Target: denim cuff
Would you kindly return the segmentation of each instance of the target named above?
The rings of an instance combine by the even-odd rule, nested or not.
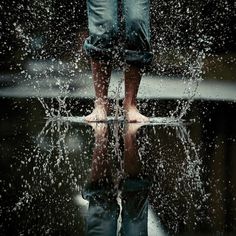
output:
[[[136,64],[146,66],[151,64],[153,57],[153,53],[146,51],[139,51],[129,50],[125,50],[125,60],[127,64]]]
[[[122,187],[123,192],[127,192],[144,191],[149,190],[149,189],[151,186],[151,182],[147,179],[130,178],[127,179],[123,182]]]
[[[101,60],[111,60],[114,56],[114,54],[118,54],[122,56],[116,58],[121,58],[123,57],[126,63],[129,64],[135,64],[141,66],[147,66],[151,64],[153,57],[153,53],[146,51],[125,50],[123,54],[119,52],[113,48],[103,48],[95,46],[90,42],[90,38],[87,38],[84,43],[84,49],[87,55],[93,58]]]
[[[84,199],[89,201],[92,198],[99,198],[110,199],[115,199],[117,194],[117,192],[112,183],[108,183],[102,182],[100,183],[87,183],[84,188],[82,192],[82,196]]]
[[[105,60],[111,60],[112,58],[112,48],[100,48],[95,46],[90,42],[90,38],[87,38],[84,43],[83,47],[87,55],[91,57],[92,58],[100,59]]]

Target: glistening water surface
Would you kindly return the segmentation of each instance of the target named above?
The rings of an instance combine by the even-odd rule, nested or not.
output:
[[[5,111],[1,115],[0,125],[1,159],[1,208],[0,235],[87,235],[86,231],[93,235],[116,235],[117,232],[123,235],[138,235],[147,231],[151,235],[234,235],[236,231],[236,161],[235,157],[236,149],[236,103],[196,101],[192,104],[192,109],[186,118],[189,122],[184,125],[175,125],[171,126],[150,124],[141,127],[136,124],[116,123],[102,124],[90,126],[84,123],[68,123],[60,121],[51,122],[45,119],[45,112],[38,99],[14,98],[0,98],[0,107]],[[85,114],[81,107],[88,107],[91,101],[70,99],[70,103],[73,107],[73,114],[80,115]],[[176,107],[172,100],[163,100],[158,102],[158,114],[165,117],[171,107]],[[152,99],[144,108],[143,113],[151,116],[152,107],[157,101]]]

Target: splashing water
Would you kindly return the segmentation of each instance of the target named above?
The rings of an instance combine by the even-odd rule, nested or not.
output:
[[[62,167],[69,170],[69,175],[71,178],[70,183],[75,189],[75,184],[73,181],[74,175],[73,177],[73,172],[68,155],[67,145],[65,145],[66,135],[68,132],[69,127],[68,124],[60,124],[59,122],[55,122],[47,121],[45,125],[35,141],[37,144],[33,152],[35,158],[34,160],[30,159],[27,160],[28,166],[32,161],[34,164],[32,170],[32,183],[28,182],[25,178],[25,190],[13,210],[22,210],[27,204],[31,204],[30,200],[39,198],[43,198],[46,190],[49,186],[53,186],[56,181],[57,183],[58,174],[62,169]],[[62,182],[58,183],[58,187],[62,186]],[[34,187],[35,184],[38,187]],[[44,176],[44,178],[41,177]]]
[[[72,95],[76,97],[80,90],[76,91],[76,81],[80,80],[80,75],[90,80],[89,64],[82,51],[82,43],[87,34],[87,27],[85,5],[87,1],[75,1],[65,2],[46,0],[26,2],[19,0],[0,4],[9,38],[5,38],[1,35],[3,49],[10,52],[4,60],[10,59],[14,62],[12,67],[25,80],[21,81],[34,88],[36,97],[42,106],[45,113],[46,120],[43,128],[37,137],[31,137],[34,141],[34,146],[25,148],[25,153],[20,153],[17,168],[21,184],[19,192],[13,194],[16,200],[7,210],[11,218],[27,215],[37,218],[42,210],[44,218],[54,221],[53,214],[66,219],[54,229],[57,229],[75,213],[66,208],[68,201],[77,194],[81,194],[91,170],[91,159],[94,143],[93,130],[86,125],[77,124],[74,126],[70,123],[62,121],[62,117],[72,117],[74,107],[70,99]],[[153,185],[150,199],[157,208],[157,214],[170,230],[174,234],[178,233],[181,225],[197,228],[204,210],[204,202],[208,200],[205,188],[208,183],[203,183],[204,174],[202,159],[199,155],[199,148],[191,138],[188,128],[181,122],[191,109],[191,105],[197,93],[204,74],[204,62],[214,48],[224,48],[230,29],[226,22],[231,22],[232,10],[229,1],[202,1],[172,0],[168,2],[161,0],[152,2],[152,37],[154,57],[154,61],[149,71],[157,76],[164,75],[170,78],[180,78],[184,88],[184,98],[177,99],[177,106],[167,114],[180,125],[169,127],[167,123],[164,127],[151,126],[142,127],[137,135],[138,156],[147,175],[152,172]],[[125,174],[124,168],[123,147],[121,137],[124,133],[125,127],[123,123],[115,122],[109,125],[113,133],[107,149],[111,150],[111,156],[117,163],[114,175],[118,186]],[[115,121],[121,114],[120,101],[123,79],[120,79],[112,97],[114,101]],[[53,226],[46,223],[42,228],[42,234],[53,234]],[[49,209],[54,203],[56,214]],[[3,188],[8,192],[8,180]],[[192,217],[193,212],[200,213],[196,217]],[[8,46],[8,42],[13,42],[14,47]],[[219,209],[212,207],[213,212]],[[166,223],[166,215],[170,218]],[[119,61],[118,68],[123,64]],[[215,223],[209,218],[209,223]],[[210,13],[208,9],[214,9]],[[31,222],[29,218],[26,223]],[[45,90],[49,91],[46,95]]]
[[[53,1],[44,1],[34,2],[30,6],[32,13],[32,22],[28,25],[20,24],[18,21],[14,22],[15,31],[24,44],[25,52],[22,58],[26,58],[30,55],[33,55],[31,59],[38,60],[47,60],[48,64],[44,71],[39,71],[33,75],[27,70],[24,71],[26,80],[32,83],[38,94],[38,99],[44,108],[46,117],[50,117],[71,116],[71,108],[67,98],[71,95],[71,85],[73,86],[76,68],[81,70],[80,66],[83,64],[84,58],[82,51],[82,46],[76,50],[70,50],[70,57],[72,61],[69,65],[51,56],[51,49],[46,47],[47,43],[51,43],[55,38],[55,34],[53,27],[56,15],[55,7]],[[187,95],[187,99],[181,99],[177,101],[177,108],[173,111],[169,112],[170,116],[178,120],[182,119],[190,108],[192,102],[197,91],[198,86],[202,78],[203,62],[205,58],[205,52],[210,50],[209,48],[213,40],[203,29],[201,25],[196,26],[194,22],[198,17],[194,12],[193,6],[184,5],[180,2],[176,5],[174,0],[169,4],[172,11],[171,19],[167,19],[168,14],[164,15],[166,9],[162,8],[166,4],[163,2],[158,2],[158,4],[154,1],[152,4],[152,14],[156,16],[152,18],[152,24],[156,25],[157,20],[161,21],[166,18],[166,25],[156,28],[152,27],[154,60],[152,71],[158,70],[165,71],[168,63],[164,65],[166,56],[172,54],[174,60],[173,65],[182,66],[183,70],[182,75],[182,80],[185,85],[185,90],[184,94]],[[182,29],[187,19],[190,25],[188,31],[195,29],[198,36],[194,38],[190,36],[186,36],[189,41],[188,42],[178,30]],[[51,90],[58,88],[58,94],[54,94],[53,98],[47,99],[40,95],[45,81]],[[44,39],[36,34],[31,34],[35,29],[34,22],[38,22],[41,18],[43,25],[39,28],[45,31]],[[120,97],[120,82],[118,82],[116,94],[115,117],[119,114],[118,97]],[[54,42],[57,44],[65,44],[65,38],[61,36]],[[202,50],[197,49],[197,45],[203,46]],[[56,28],[56,31],[59,35],[59,29]],[[153,66],[157,62],[158,67]],[[183,11],[182,7],[187,8]],[[189,50],[184,49],[189,47]],[[170,36],[177,36],[172,38]],[[157,58],[159,55],[159,61]]]
[[[204,79],[202,78],[203,68],[203,60],[205,57],[205,53],[201,52],[198,52],[196,58],[192,63],[188,65],[188,69],[185,73],[185,77],[183,77],[183,83],[185,83],[186,84],[184,94],[188,95],[187,96],[187,100],[178,100],[178,104],[176,110],[172,113],[171,111],[171,117],[176,117],[174,118],[178,120],[182,119],[190,108],[191,104],[192,103],[197,92],[198,87],[200,82]]]
[[[26,80],[33,85],[38,94],[37,98],[43,107],[47,118],[51,118],[72,115],[70,105],[67,100],[71,92],[70,86],[73,82],[76,68],[83,58],[81,55],[78,55],[78,50],[75,52],[70,50],[72,61],[69,65],[64,63],[60,60],[50,58],[47,61],[49,65],[44,71],[40,70],[35,72],[33,75],[28,71],[24,71]],[[185,93],[189,99],[185,100],[179,100],[177,107],[174,111],[170,111],[170,116],[177,120],[182,119],[190,108],[192,102],[197,91],[198,86],[202,79],[202,75],[203,61],[206,55],[202,51],[192,50],[192,52],[187,54],[183,60],[182,55],[181,36],[175,31],[176,21],[169,22],[167,32],[165,28],[158,32],[153,29],[154,37],[154,53],[159,52],[159,55],[166,55],[176,44],[178,49],[176,54],[177,60],[184,61],[185,67],[182,78],[183,83],[186,84]],[[51,133],[50,144],[47,155],[48,161],[56,148],[58,151],[58,157],[55,166],[60,166],[60,163],[68,159],[65,140],[68,129],[67,124],[62,124],[47,121],[43,131],[39,136],[40,144],[43,144],[43,137],[46,137],[48,133]],[[31,35],[25,25],[21,25],[19,22],[15,22],[14,26],[18,36],[22,41],[24,45],[24,50],[23,59],[32,54],[36,55],[34,59],[46,60],[48,56],[46,50],[43,46],[45,40],[35,35]],[[42,28],[46,29],[47,39],[52,40],[54,36],[52,25],[52,21],[55,14],[53,7],[52,1],[34,1],[30,9],[32,10],[34,19],[38,22],[42,17],[44,25]],[[47,99],[40,95],[42,88],[45,84],[52,90],[57,86],[59,93]],[[119,101],[122,81],[122,78],[118,83],[115,95],[115,118],[118,118],[120,112]],[[119,125],[115,124],[114,132],[115,140],[115,151],[117,156],[121,157],[118,134]],[[183,20],[191,16],[191,9],[186,9],[186,16],[177,11],[178,15],[172,16],[177,18],[178,26],[182,26]],[[170,32],[174,33],[178,36],[175,43],[171,48],[167,39]],[[45,163],[40,163],[35,168],[35,172],[41,164],[45,169],[39,171],[46,173],[48,170],[48,164],[45,158]],[[178,136],[183,143],[189,142],[185,131]],[[201,44],[209,46],[209,38],[204,38],[202,33],[199,37],[202,41]],[[199,159],[194,148],[190,149],[194,152],[196,165],[200,165],[197,161]],[[57,131],[60,136],[56,142],[53,137]],[[190,175],[195,167],[193,166],[188,170]],[[38,161],[43,160],[37,153],[37,157]],[[25,194],[28,200],[29,193]],[[39,55],[37,49],[41,50]],[[59,41],[65,40],[62,37]],[[162,14],[158,15],[160,19]],[[35,78],[32,81],[32,75]],[[151,10],[155,11],[155,7]],[[169,42],[173,43],[173,39]],[[186,155],[188,151],[185,149]],[[164,66],[160,65],[161,69]],[[196,19],[194,17],[190,19]]]

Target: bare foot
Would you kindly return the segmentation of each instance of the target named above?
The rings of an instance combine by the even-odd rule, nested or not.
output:
[[[125,116],[127,121],[131,123],[145,123],[149,122],[149,118],[141,114],[135,106],[133,107],[125,108]]]
[[[107,119],[107,108],[108,104],[107,100],[104,100],[100,98],[95,100],[95,107],[92,113],[89,115],[85,117],[85,121],[90,122],[105,122]]]

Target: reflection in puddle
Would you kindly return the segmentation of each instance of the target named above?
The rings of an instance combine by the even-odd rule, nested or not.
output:
[[[123,168],[122,172],[123,174],[122,178],[117,179],[116,169],[114,173],[114,164],[115,160],[108,153],[107,145],[108,143],[108,124],[94,124],[93,127],[95,134],[95,144],[93,154],[91,174],[87,185],[84,192],[84,197],[89,201],[89,205],[87,219],[87,235],[116,235],[118,231],[122,235],[147,235],[148,231],[148,195],[151,184],[151,180],[148,175],[143,174],[142,163],[138,154],[138,146],[136,136],[136,132],[141,125],[137,124],[128,124],[126,125],[123,137],[124,149]],[[121,214],[120,219],[121,217],[120,225],[118,224],[119,214]]]
[[[90,202],[93,195],[100,194],[101,211],[104,207],[110,211],[103,216],[111,220],[108,214],[113,214],[117,232],[128,232],[133,216],[139,213],[143,216],[142,220],[138,218],[136,223],[140,222],[139,227],[150,235],[184,234],[189,235],[195,234],[202,235],[226,234],[235,231],[235,157],[235,123],[233,119],[235,115],[235,104],[194,103],[195,112],[201,108],[210,111],[208,105],[211,109],[211,113],[195,115],[200,121],[187,125],[163,125],[151,124],[140,127],[134,124],[112,121],[105,125],[92,127],[85,123],[54,120],[44,120],[44,110],[40,114],[40,109],[33,109],[38,102],[12,99],[0,100],[7,114],[1,118],[1,155],[1,218],[0,229],[3,235],[86,235],[86,231],[97,227],[95,223],[91,225],[88,218],[89,206],[97,206],[95,200]],[[110,210],[109,203],[113,204]]]
[[[201,159],[198,154],[198,150],[191,138],[186,126],[166,126],[154,125],[142,126],[138,124],[129,124],[114,122],[107,124],[91,124],[92,128],[87,124],[75,124],[57,121],[47,121],[35,140],[35,144],[31,155],[24,160],[24,165],[28,172],[22,179],[23,183],[21,193],[13,209],[20,218],[27,213],[31,212],[32,217],[26,219],[27,224],[21,227],[26,227],[29,232],[38,233],[46,232],[50,234],[65,229],[81,233],[87,231],[88,235],[108,235],[104,233],[109,231],[111,235],[116,235],[116,231],[124,235],[148,235],[153,235],[157,232],[161,233],[168,232],[172,233],[194,231],[201,218],[203,202],[207,199],[202,183]],[[43,214],[47,219],[36,223]],[[89,203],[88,210],[86,201],[81,198],[81,194]]]

